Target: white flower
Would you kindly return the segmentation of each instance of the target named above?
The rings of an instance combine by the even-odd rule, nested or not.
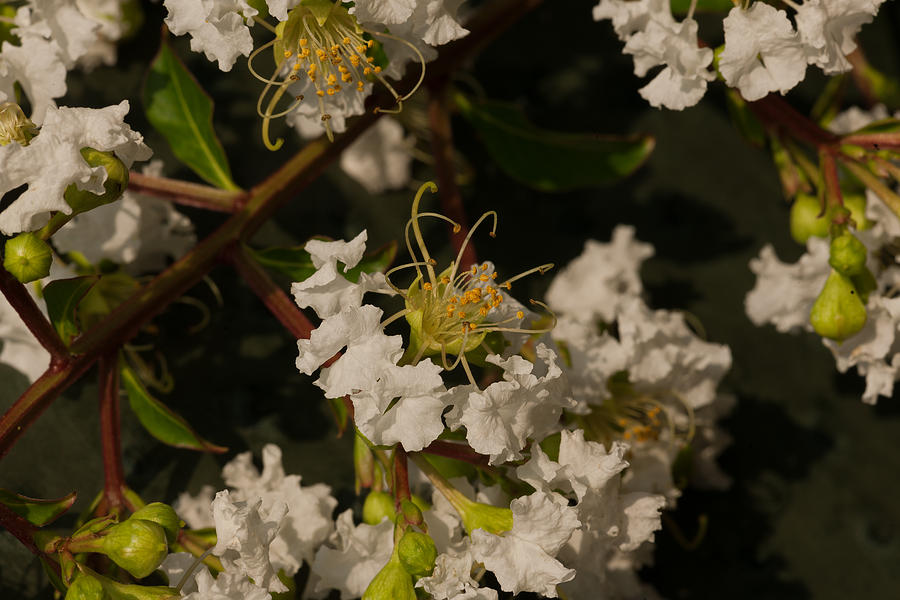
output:
[[[129,109],[129,103],[123,100],[120,104],[100,109],[49,107],[40,133],[26,146],[11,144],[0,147],[0,195],[27,183],[29,188],[0,214],[0,231],[7,235],[37,229],[47,222],[52,211],[72,212],[63,197],[67,186],[73,183],[80,189],[100,194],[104,193],[103,184],[107,176],[104,167],[90,167],[81,156],[80,148],[89,147],[102,151],[112,151],[128,168],[136,160],[145,160],[152,154],[141,135],[131,129],[123,120]]]
[[[16,102],[14,83],[20,84],[32,107],[30,118],[37,125],[42,124],[48,107],[56,107],[53,99],[63,96],[66,92],[66,69],[61,59],[58,46],[42,37],[33,35],[26,35],[21,38],[21,45],[17,46],[4,41],[0,53],[0,102],[7,101]]]
[[[301,0],[266,0],[269,13],[279,21],[285,21],[288,17],[288,11],[298,5]]]
[[[461,552],[442,553],[436,558],[434,570],[430,576],[421,578],[416,583],[416,587],[421,587],[436,600],[495,600],[499,597],[494,589],[478,587],[478,582],[471,577],[471,571],[474,560],[470,550],[467,549]]]
[[[222,476],[228,486],[233,487],[232,498],[248,502],[261,501],[261,512],[271,514],[283,505],[287,506],[287,514],[280,522],[280,527],[269,548],[270,561],[276,570],[281,569],[289,576],[293,576],[300,568],[303,561],[312,562],[316,549],[327,539],[333,529],[332,513],[338,502],[330,495],[330,488],[322,483],[301,487],[301,477],[297,475],[286,475],[281,462],[282,452],[275,444],[268,444],[262,449],[263,469],[262,474],[253,466],[250,452],[239,454],[223,468]]]
[[[182,600],[271,600],[271,594],[263,588],[250,581],[245,574],[228,570],[219,574],[215,579],[205,567],[197,571],[192,587],[196,586],[197,590],[184,596]]]
[[[369,25],[376,24],[387,25],[392,34],[411,39],[421,40],[432,46],[437,46],[462,37],[469,32],[459,24],[456,14],[464,0],[357,0],[354,11],[360,23]],[[401,33],[397,33],[395,25],[400,25]]]
[[[887,109],[883,104],[877,104],[868,110],[853,106],[841,112],[831,119],[828,125],[828,129],[833,132],[840,135],[846,135],[858,130],[875,121],[888,118],[889,116]]]
[[[593,9],[593,20],[598,21],[604,19],[610,19],[620,40],[625,41],[637,32],[643,30],[651,19],[661,19],[672,20],[669,0],[601,0]]]
[[[863,24],[870,23],[884,0],[806,0],[797,9],[796,17],[797,28],[803,43],[807,45],[809,63],[819,66],[826,74],[832,75],[848,71],[853,67],[845,57],[856,48],[855,38]]]
[[[330,242],[319,240],[310,240],[304,247],[310,254],[316,272],[303,281],[293,283],[291,289],[294,299],[300,308],[312,307],[320,318],[330,317],[339,313],[345,307],[360,307],[362,296],[368,291],[385,291],[386,286],[383,275],[378,273],[372,275],[361,273],[358,283],[351,282],[342,274],[359,263],[364,253],[367,234],[365,230],[348,243],[342,240]],[[344,263],[342,272],[338,272],[337,261]]]
[[[175,501],[172,506],[176,513],[187,525],[190,529],[198,529],[211,528],[215,526],[212,510],[212,503],[216,490],[210,485],[204,485],[201,489],[197,496],[192,496],[186,492],[182,492]]]
[[[412,158],[404,138],[402,125],[394,119],[382,117],[341,154],[340,163],[341,169],[361,185],[371,194],[379,194],[387,190],[401,188],[409,182]]]
[[[319,549],[312,565],[312,571],[319,579],[314,588],[316,592],[334,589],[340,590],[342,600],[360,597],[375,576],[387,562],[393,550],[393,524],[386,518],[374,526],[363,524],[353,526],[352,511],[348,509],[339,515],[336,524],[336,530],[332,537],[330,544]]]
[[[0,294],[0,364],[10,366],[27,377],[29,383],[33,383],[49,367],[50,355],[32,335],[18,314],[8,302],[4,295]],[[5,385],[11,385],[8,381]]]
[[[634,55],[636,76],[643,77],[649,69],[659,65],[666,65],[652,81],[638,91],[652,106],[680,110],[694,105],[706,94],[707,82],[715,79],[714,75],[708,68],[714,56],[711,49],[698,47],[697,38],[698,23],[692,19],[686,19],[681,23],[674,23],[670,17],[662,20],[651,18],[645,29],[635,34],[626,42],[624,53]]]
[[[294,97],[303,97],[297,108],[287,115],[286,120],[288,124],[296,129],[302,138],[306,139],[316,137],[329,130],[334,133],[345,132],[347,119],[365,113],[364,100],[371,94],[373,87],[371,83],[365,82],[361,91],[348,86],[343,92],[318,97],[316,85],[304,76],[300,81],[290,86],[287,91]]]
[[[794,264],[783,263],[777,257],[771,244],[764,246],[759,257],[750,261],[750,269],[757,277],[754,287],[745,297],[745,310],[751,321],[758,326],[768,323],[773,324],[779,332],[784,333],[796,329],[811,329],[809,322],[809,313],[831,270],[828,263],[829,251],[829,241],[812,236],[807,243],[807,252]]]
[[[557,493],[536,492],[531,495],[515,499],[510,505],[513,515],[513,529],[498,536],[477,528],[471,534],[471,550],[473,557],[494,573],[503,590],[516,594],[522,591],[530,591],[549,597],[557,597],[556,586],[575,577],[576,572],[566,567],[554,558],[573,533],[581,524],[573,507],[568,506],[565,498]]]
[[[105,259],[127,266],[130,273],[137,274],[160,270],[165,267],[169,259],[178,259],[196,244],[196,239],[192,223],[167,200],[126,191],[120,200],[96,208],[76,216],[53,236],[54,246],[61,252],[78,251],[90,262],[96,264]],[[146,174],[160,175],[162,167],[161,161],[154,160],[142,171]]]
[[[96,41],[100,27],[100,23],[82,14],[74,0],[31,0],[37,22],[32,26],[37,27],[45,27],[49,29],[49,35],[58,45],[62,52],[62,57],[67,66],[71,68],[79,58],[88,53]]]
[[[619,305],[630,298],[639,296],[642,292],[642,285],[639,274],[639,269],[642,262],[654,254],[653,246],[635,240],[633,226],[619,225],[614,231],[610,243],[602,243],[592,240],[586,241],[583,253],[559,272],[551,283],[546,296],[548,304],[556,312],[573,315],[582,320],[591,320],[598,318],[608,323],[615,320]]]
[[[236,502],[232,500],[229,491],[219,491],[212,504],[213,514],[216,528],[217,542],[213,550],[214,554],[220,557],[227,571],[239,572],[252,579],[260,587],[277,592],[284,592],[288,589],[278,578],[269,556],[269,547],[275,537],[280,524],[288,509],[287,504],[281,503],[272,506],[270,510],[261,512],[262,499],[249,502]]]
[[[720,56],[719,69],[729,86],[738,88],[742,96],[748,101],[758,100],[774,90],[784,94],[804,79],[807,63],[806,51],[785,12],[762,2],[754,2],[748,11],[735,6],[724,20],[725,48]]]
[[[217,60],[221,71],[230,71],[239,55],[248,56],[253,49],[253,41],[246,21],[259,13],[244,0],[163,0],[168,12],[165,22],[174,35],[182,35],[188,32],[191,36],[190,48],[196,52],[203,52],[210,61]]]
[[[516,355],[506,361],[494,354],[486,358],[487,362],[495,364],[504,370],[503,381],[494,383],[483,391],[462,386],[457,390],[454,408],[445,417],[448,425],[453,431],[465,425],[467,441],[478,453],[490,455],[490,464],[497,464],[521,458],[527,439],[541,440],[557,426],[562,409],[573,407],[575,402],[565,392],[566,385],[560,369],[556,364],[556,354],[541,343],[537,349],[537,355],[546,364],[547,374],[540,378],[531,373],[536,365]]]

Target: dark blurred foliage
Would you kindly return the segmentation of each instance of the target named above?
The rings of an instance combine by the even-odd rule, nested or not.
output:
[[[728,491],[686,490],[657,536],[656,564],[641,573],[667,598],[803,599],[892,598],[900,595],[900,412],[896,399],[885,399],[875,408],[861,404],[862,378],[836,374],[832,357],[813,335],[788,336],[753,326],[743,313],[743,297],[755,281],[746,264],[769,242],[783,259],[794,259],[802,250],[788,237],[787,205],[766,152],[745,144],[728,121],[721,84],[714,84],[700,106],[679,113],[653,110],[637,95],[639,83],[609,24],[590,19],[591,0],[549,1],[490,46],[456,82],[462,88],[519,104],[537,125],[564,131],[608,133],[650,132],[658,146],[647,165],[626,181],[610,188],[554,194],[538,193],[515,184],[496,169],[463,120],[454,120],[457,147],[475,172],[463,193],[470,217],[490,208],[501,213],[497,239],[477,238],[479,257],[494,260],[502,272],[515,272],[551,260],[562,266],[579,253],[586,238],[606,240],[616,223],[634,223],[640,239],[655,244],[656,254],[642,270],[651,307],[687,310],[701,321],[709,340],[730,345],[735,363],[723,386],[739,398],[724,426],[734,440],[719,462],[735,482]],[[226,302],[220,309],[205,284],[189,292],[211,308],[211,322],[195,335],[187,331],[201,317],[196,308],[175,304],[155,321],[160,333],[142,336],[165,354],[178,385],[163,398],[210,440],[230,447],[228,455],[210,456],[164,447],[145,434],[124,407],[123,443],[128,482],[147,500],[173,501],[181,490],[197,492],[203,483],[223,486],[217,472],[234,454],[272,442],[283,447],[286,470],[332,486],[343,507],[359,507],[352,490],[351,441],[337,438],[331,415],[318,390],[294,369],[295,343],[227,267],[210,273]],[[90,374],[49,409],[0,465],[0,486],[33,496],[56,497],[77,489],[82,510],[102,484],[95,387]],[[412,195],[409,189],[372,198],[335,167],[291,202],[254,239],[258,246],[300,242],[317,233],[342,238],[368,227],[370,248],[399,237]],[[217,102],[215,121],[238,183],[249,187],[286,160],[302,143],[288,130],[285,147],[275,154],[264,150],[254,109],[259,87],[241,62],[227,75],[189,50],[186,38],[177,38],[174,47]],[[120,65],[71,76],[64,104],[100,107],[129,97],[132,109],[128,119],[166,163],[171,176],[191,178],[142,116],[140,91],[145,69],[157,49],[163,7],[147,2],[147,19],[138,36],[120,47]],[[0,598],[49,597],[36,562],[6,533],[0,536]],[[889,1],[875,24],[864,28],[862,44],[873,64],[895,74],[900,72],[897,32],[900,8]],[[802,109],[810,107],[824,80],[811,71],[807,81],[787,98]],[[202,236],[221,222],[221,216],[185,208]],[[712,45],[721,41],[721,17],[703,16],[699,31]],[[684,548],[674,530],[691,539],[702,516],[708,519],[708,531],[694,550]],[[25,384],[3,371],[2,405],[8,405]],[[540,299],[550,276],[531,279],[527,293]],[[435,226],[428,238],[447,248],[444,228]],[[427,165],[416,166],[419,181],[434,177]]]

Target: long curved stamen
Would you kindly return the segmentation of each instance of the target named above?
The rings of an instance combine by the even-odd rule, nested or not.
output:
[[[275,92],[267,107],[266,111],[263,115],[262,135],[265,146],[272,151],[276,151],[282,146],[284,142],[283,138],[278,138],[273,144],[270,140],[269,133],[269,125],[271,121],[274,107],[284,93],[289,84],[284,82]],[[260,110],[261,103],[264,96],[270,88],[272,84],[267,84],[266,88],[258,101],[257,110]]]
[[[528,275],[537,272],[544,274],[555,266],[553,263],[546,263],[546,264],[530,269],[506,280],[499,286],[508,289],[511,287],[511,283]]]
[[[434,262],[431,258],[425,245],[418,221],[418,207],[422,197],[426,190],[434,193],[438,190],[437,185],[432,182],[426,182],[418,190],[413,202],[411,214],[412,225],[415,237],[424,261],[426,262],[430,280],[433,285],[436,284],[436,278],[433,266]]]
[[[276,38],[259,47],[252,52],[248,58],[248,68],[253,76],[264,83],[277,84],[282,83],[277,77],[285,61],[283,61],[277,65],[274,78],[270,79],[266,78],[259,74],[253,66],[253,61],[259,54],[277,43],[278,39]]]
[[[399,311],[387,319],[381,322],[382,329],[388,325],[410,313],[412,309],[406,309]]]
[[[261,25],[272,33],[277,35],[277,29],[269,23],[263,19],[259,18],[259,17],[254,15],[252,18],[254,22]]]
[[[409,41],[387,33],[378,32],[370,30],[363,30],[372,35],[384,37],[401,43],[411,48],[419,60],[421,67],[420,77],[417,82],[409,92],[401,96],[380,77],[378,79],[387,86],[394,96],[399,106],[397,110],[390,110],[375,108],[376,112],[394,113],[398,113],[402,107],[402,102],[411,97],[418,89],[424,80],[426,69],[426,62],[423,55],[416,46]]]
[[[492,216],[494,220],[492,228],[489,234],[492,238],[496,236],[496,232],[498,220],[498,216],[496,211],[487,211],[479,217],[479,218],[469,231],[466,236],[462,244],[455,260],[453,264],[453,268],[450,275],[451,279],[454,279],[465,249],[472,237],[476,229],[480,226],[482,222],[490,216]]]
[[[469,381],[473,386],[478,387],[473,376],[467,360],[465,358],[465,354],[461,352],[460,357],[462,366]]]

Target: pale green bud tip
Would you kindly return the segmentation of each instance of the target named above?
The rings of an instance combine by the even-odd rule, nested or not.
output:
[[[828,235],[831,219],[827,213],[820,216],[821,210],[820,202],[816,197],[805,194],[798,194],[791,207],[790,216],[790,229],[792,237],[799,243],[805,243],[811,237],[824,237]]]
[[[107,173],[107,178],[104,184],[105,192],[101,195],[78,189],[76,185],[72,184],[67,187],[64,194],[64,198],[75,214],[88,211],[100,206],[116,201],[124,192],[127,187],[129,179],[129,173],[126,165],[111,152],[100,151],[89,147],[81,148],[81,154],[86,163],[92,167],[103,167]]]
[[[421,510],[413,500],[405,499],[401,503],[400,509],[407,523],[416,525],[420,525],[425,521]]]
[[[166,536],[169,543],[174,542],[179,530],[184,526],[184,522],[179,518],[172,507],[163,503],[155,502],[145,506],[134,513],[130,518],[143,520],[152,522],[162,526],[166,533]]]
[[[845,232],[832,240],[830,247],[830,253],[829,264],[836,270],[844,275],[851,277],[861,274],[865,266],[867,255],[867,250],[864,244],[849,232]]]
[[[821,336],[838,341],[842,341],[857,333],[864,327],[867,318],[865,306],[862,301],[858,292],[850,279],[837,271],[832,270],[821,293],[816,300],[810,313],[810,322],[816,332]]]
[[[400,540],[398,544],[398,556],[406,571],[416,579],[431,575],[434,568],[437,552],[435,544],[430,536],[416,531],[407,531]]]
[[[364,503],[362,514],[364,522],[370,525],[375,525],[381,522],[384,517],[387,517],[393,521],[395,517],[394,500],[391,494],[379,491],[372,491],[367,496]]]
[[[69,587],[64,600],[108,600],[109,597],[100,581],[95,577],[82,573],[74,581]]]
[[[363,595],[361,600],[416,600],[416,596],[412,578],[395,554],[370,583]]]
[[[102,552],[121,567],[137,578],[146,577],[156,569],[168,553],[168,545],[166,537],[166,531],[156,523],[139,519],[131,519],[110,528],[107,535],[103,539]]]
[[[26,232],[6,241],[3,265],[6,270],[22,283],[26,283],[40,279],[48,275],[52,261],[52,252],[50,246],[43,240],[32,232]]]
[[[34,123],[24,115],[23,111],[17,104],[9,102],[0,103],[0,146],[4,146],[14,142],[24,146],[28,144],[31,138],[37,134],[38,130]]]
[[[462,519],[467,532],[470,533],[477,529],[483,529],[488,532],[498,534],[511,530],[513,526],[513,520],[512,511],[507,508],[502,508],[480,503],[472,502],[466,506],[462,513]]]

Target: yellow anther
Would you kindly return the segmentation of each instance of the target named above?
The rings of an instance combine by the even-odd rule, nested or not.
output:
[[[308,71],[310,73],[315,73],[317,69],[317,65],[313,63],[314,64],[310,64]]]
[[[334,87],[335,91],[341,91],[342,87],[340,84],[336,84]]]
[[[477,326],[473,323],[469,323],[469,327],[468,325],[469,331],[473,331],[475,330]]]
[[[327,76],[327,83],[330,85],[334,85],[337,81],[337,77],[332,73]]]
[[[487,270],[489,266],[487,263],[483,263],[485,264],[482,264],[481,269],[483,271],[487,271]]]
[[[348,73],[344,73],[346,74],[342,75],[341,80],[345,82],[352,82],[353,80],[353,76]]]
[[[469,329],[469,324],[468,322],[464,322],[462,325],[462,333],[465,334]]]
[[[355,67],[359,66],[360,62],[360,61],[359,57],[355,55],[350,55],[349,59],[352,65]]]
[[[305,38],[300,38],[299,40],[299,44],[302,48],[303,47],[308,45],[308,40]]]
[[[333,96],[336,92],[335,88],[329,87],[326,90],[326,91],[329,96]]]
[[[516,315],[517,319],[521,319],[520,320],[524,318],[524,312],[522,311],[517,311]]]
[[[510,290],[511,288],[511,282],[506,282],[502,284],[501,283],[500,287],[504,287],[505,289]]]
[[[375,60],[374,57],[367,57],[366,60],[369,64],[374,63]]]
[[[326,94],[325,93],[323,90],[317,90],[316,93],[317,96],[322,97]]]
[[[283,52],[285,58],[290,58],[293,54],[294,53],[290,50],[285,50],[284,53]]]
[[[470,272],[473,276],[477,274],[477,266],[473,265],[471,268]]]
[[[495,280],[497,277],[497,272],[492,272],[490,276],[492,280]]]
[[[339,52],[340,48],[340,46],[336,44],[331,46],[331,52],[335,54]]]
[[[363,74],[367,76],[372,74],[372,69],[368,67],[367,67],[363,69]]]
[[[365,53],[367,46],[362,44],[355,46],[356,51],[360,53]]]
[[[306,58],[310,56],[311,52],[310,52],[309,48],[303,48],[300,53],[299,56],[302,58]]]
[[[440,282],[446,285],[450,283],[450,278],[447,276],[442,276]]]
[[[364,91],[364,85],[362,81],[358,81],[357,84],[357,90],[360,92]]]
[[[374,44],[374,41],[372,40],[367,40],[367,48],[371,48]]]
[[[459,311],[456,316],[461,319],[465,317],[465,313],[463,311]]]
[[[431,283],[429,282],[425,282],[423,285],[424,290],[428,291],[432,291],[433,287]]]
[[[483,306],[479,309],[479,313],[482,315],[480,316],[487,316],[489,310],[487,307]]]
[[[374,69],[374,71],[376,74],[381,72],[382,70],[383,69],[379,66],[375,66]]]
[[[302,67],[302,65],[298,62],[296,63],[294,63],[291,68],[293,72],[299,71]]]
[[[488,275],[486,274],[481,274],[479,277],[480,281],[485,282],[489,281],[490,279]]]
[[[460,299],[456,296],[452,296],[449,300],[450,303],[457,303],[459,300]]]
[[[322,114],[321,119],[323,122],[326,121],[330,120],[332,118],[330,114],[324,113],[326,114]]]
[[[317,56],[320,60],[324,60],[327,58],[327,54],[324,50],[320,49],[316,49],[316,52]]]
[[[350,38],[345,36],[342,40],[342,43],[346,45],[347,45],[351,44],[351,40]]]

